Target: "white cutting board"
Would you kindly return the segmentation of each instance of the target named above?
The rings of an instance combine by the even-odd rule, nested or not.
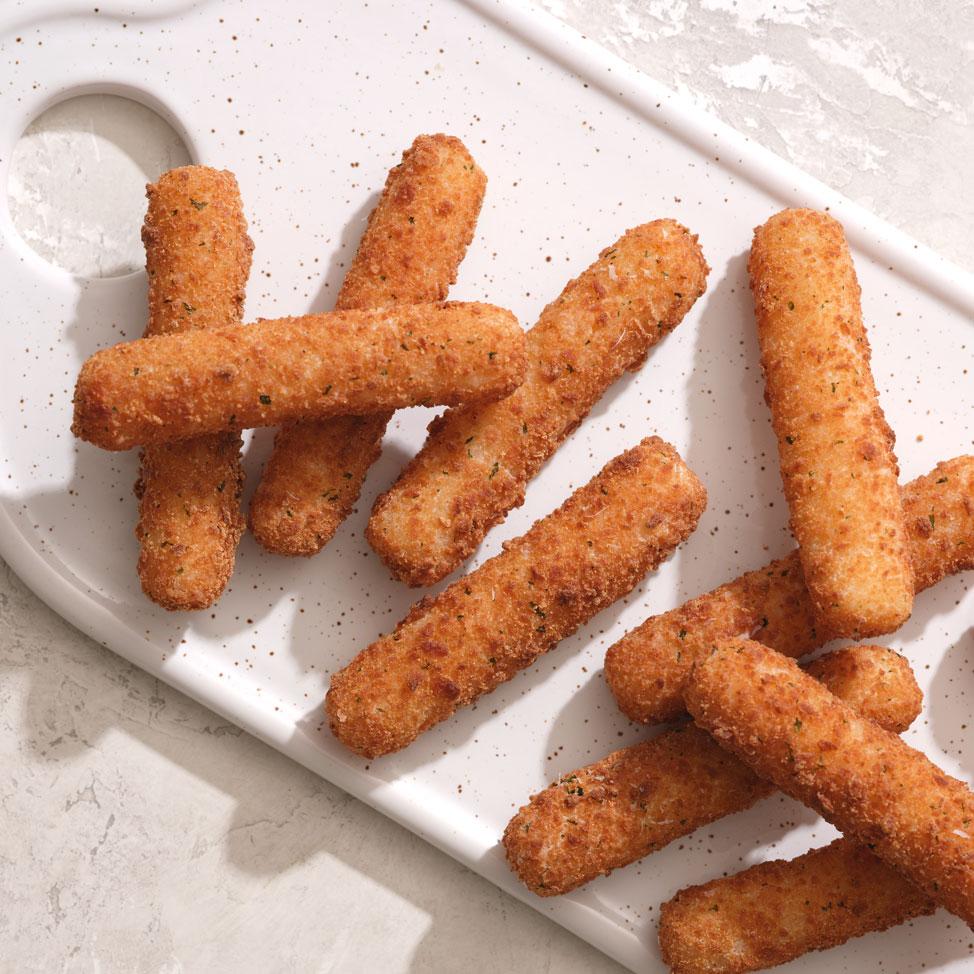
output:
[[[107,454],[73,440],[69,432],[72,387],[79,365],[95,348],[142,333],[146,313],[143,275],[84,282],[46,264],[18,239],[3,202],[0,212],[0,274],[5,292],[0,364],[0,552],[24,580],[66,618],[101,642],[386,813],[635,970],[661,971],[655,932],[658,904],[680,889],[773,855],[791,856],[828,840],[832,830],[790,800],[772,799],[570,896],[542,902],[512,879],[496,842],[514,809],[554,777],[646,734],[620,718],[599,673],[606,647],[637,622],[786,552],[791,547],[759,369],[744,263],[752,228],[785,204],[828,206],[845,224],[855,252],[883,404],[896,433],[904,480],[926,472],[940,459],[974,451],[974,287],[963,273],[540,13],[505,3],[475,2],[169,2],[93,5],[61,1],[6,6],[0,24],[9,77],[0,124],[1,160],[29,121],[52,102],[83,91],[109,91],[140,99],[174,122],[198,161],[237,173],[256,245],[247,319],[329,308],[386,172],[418,132],[446,131],[462,137],[490,178],[485,208],[452,296],[510,306],[528,327],[546,302],[628,227],[659,216],[676,216],[699,235],[712,271],[707,292],[684,323],[652,353],[642,373],[614,387],[528,490],[527,503],[485,540],[478,563],[555,506],[614,455],[653,432],[673,442],[709,489],[709,508],[691,541],[645,584],[516,680],[421,738],[404,753],[368,764],[339,748],[321,722],[328,675],[401,617],[417,594],[390,580],[361,537],[371,501],[421,443],[429,410],[400,413],[354,517],[313,561],[275,559],[244,538],[231,588],[212,613],[169,615],[143,599],[135,573],[135,454]],[[909,655],[927,694],[926,711],[907,737],[952,773],[971,779],[968,685],[974,665],[974,599],[970,576],[947,581],[918,599],[913,619],[889,643]],[[794,964],[793,970],[961,971],[970,965],[969,931],[944,913]],[[270,441],[266,430],[254,437],[246,460],[251,488]]]

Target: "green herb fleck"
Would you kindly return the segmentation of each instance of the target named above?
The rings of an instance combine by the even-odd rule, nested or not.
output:
[[[796,718],[794,722],[794,729],[797,731],[801,731],[803,725],[801,719]]]
[[[790,435],[786,435],[785,440],[786,438],[786,442],[790,445],[794,444],[795,440],[795,438],[794,437]]]
[[[324,396],[328,396],[329,395],[332,388],[332,384],[328,384],[323,391],[322,395]]]
[[[496,357],[497,352],[495,351],[491,351],[489,352],[488,353],[488,357],[491,361],[492,360]]]
[[[139,367],[134,367],[133,370],[132,374],[133,376],[137,376],[141,373],[139,372],[141,371]]]
[[[264,405],[270,405],[272,400],[270,396],[262,393],[259,397],[260,402]]]
[[[184,301],[183,300],[182,305],[183,309],[189,314],[194,313],[197,309],[193,306]]]
[[[198,211],[200,211],[207,207],[208,203],[204,201],[199,201],[191,198],[190,201],[191,205]]]
[[[220,482],[217,486],[217,491],[221,493],[224,491],[225,487],[225,480]]]
[[[678,638],[682,640],[686,638],[687,634],[687,630],[685,628],[681,628],[678,633]]]
[[[789,300],[788,304],[788,308],[793,311],[795,308],[794,302]]]
[[[935,482],[938,484],[946,483],[949,477],[945,476],[940,478]]]
[[[499,469],[499,462],[495,461],[488,475],[488,479],[492,479],[497,473]]]
[[[935,516],[932,512],[929,515],[929,521],[932,529],[935,527]]]

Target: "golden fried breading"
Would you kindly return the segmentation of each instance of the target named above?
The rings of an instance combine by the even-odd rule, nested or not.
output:
[[[336,302],[336,310],[351,310],[444,300],[473,235],[487,180],[461,141],[446,135],[420,135],[404,154],[401,163],[391,170],[380,199],[372,214]],[[285,425],[279,432],[250,507],[250,527],[259,543],[269,551],[284,555],[314,555],[327,543],[357,502],[366,474],[378,456],[390,412]]]
[[[451,302],[277,319],[253,325],[141,339],[102,350],[85,361],[76,386],[73,433],[104,449],[123,450],[135,445],[173,441],[203,434],[278,424],[291,419],[375,412],[412,405],[451,404],[506,396],[521,382],[525,371],[524,335],[512,313],[488,304]]]
[[[769,407],[779,447],[782,480],[809,595],[817,620],[837,636],[860,638],[894,631],[909,617],[912,608],[913,584],[893,446],[894,438],[880,407],[870,367],[870,348],[862,320],[859,285],[841,225],[829,215],[810,210],[784,210],[756,229],[748,265]]]
[[[797,552],[743,576],[666,613],[649,618],[608,649],[605,662],[605,678],[621,710],[634,722],[657,723],[674,719],[685,712],[682,696],[683,686],[695,661],[704,657],[718,640],[746,635],[787,655],[803,656],[837,636],[816,622]],[[917,593],[935,584],[947,575],[974,568],[974,456],[964,456],[939,464],[932,472],[909,483],[902,493]]]
[[[759,864],[737,874],[682,890],[660,908],[659,941],[663,960],[675,974],[742,974],[778,966],[812,951],[828,949],[868,933],[881,931],[916,917],[935,912],[936,904],[865,848],[844,837],[790,861],[780,860]]]
[[[370,758],[404,748],[421,733],[514,676],[610,604],[629,592],[648,570],[659,565],[695,528],[706,502],[706,491],[671,446],[652,436],[613,460],[555,511],[537,522],[526,534],[505,544],[504,551],[433,598],[419,601],[391,635],[380,638],[332,678],[325,705],[333,733],[351,750]]]
[[[803,673],[794,661],[752,640],[730,640],[719,643],[711,655],[696,664],[685,689],[686,704],[696,723],[762,777],[772,781],[787,794],[813,808],[847,836],[867,846],[929,896],[969,924],[974,923],[974,794],[964,783],[945,774],[922,753],[908,746],[896,735],[863,718],[814,679]]]
[[[239,503],[243,485],[239,433],[207,436],[177,444],[148,447],[142,454],[136,492],[141,501],[136,533],[140,543],[138,570],[144,594],[169,610],[201,609],[212,605],[221,594],[232,572],[236,550],[244,525]],[[149,314],[146,336],[225,326],[242,321],[245,287],[250,268],[252,249],[236,179],[230,172],[189,165],[163,174],[156,184],[147,186],[148,208],[141,236],[146,250]]]
[[[640,368],[651,348],[680,322],[704,290],[708,268],[695,236],[674,220],[658,220],[630,230],[544,309],[538,322],[527,334],[528,370],[525,382],[511,397],[491,404],[466,404],[434,420],[422,450],[403,471],[394,485],[377,499],[367,530],[368,541],[398,579],[415,586],[432,584],[451,572],[474,551],[489,529],[524,501],[525,487],[549,457],[586,416],[611,383],[625,371]]]
[[[688,723],[647,741],[615,751],[598,762],[563,776],[520,808],[505,830],[503,842],[510,865],[529,889],[541,896],[563,894],[615,869],[630,864],[709,823],[745,809],[774,791],[774,787],[717,745],[707,733]],[[879,646],[858,645],[828,654],[808,667],[808,672],[866,717],[898,733],[906,729],[920,712],[923,697],[905,658]]]

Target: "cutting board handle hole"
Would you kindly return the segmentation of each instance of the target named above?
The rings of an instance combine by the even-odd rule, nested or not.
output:
[[[140,238],[141,220],[132,217],[145,211],[145,183],[155,181],[163,171],[192,162],[190,150],[176,129],[157,112],[138,101],[117,94],[87,93],[68,97],[45,109],[29,124],[14,147],[8,172],[7,191],[11,221],[24,242],[48,262],[83,278],[117,277],[142,271],[145,253]]]

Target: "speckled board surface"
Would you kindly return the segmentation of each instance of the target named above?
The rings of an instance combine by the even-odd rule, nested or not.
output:
[[[787,550],[789,544],[743,269],[751,228],[786,202],[831,205],[845,219],[857,253],[877,377],[906,479],[928,470],[939,459],[974,450],[971,426],[971,298],[963,277],[817,186],[768,159],[600,55],[530,16],[495,5],[402,3],[394,8],[293,3],[277,14],[258,4],[152,4],[128,17],[96,17],[79,4],[36,4],[29,17],[49,16],[44,45],[23,52],[32,64],[0,136],[10,141],[45,104],[92,85],[143,99],[176,122],[196,159],[237,173],[256,245],[247,319],[329,307],[385,172],[419,131],[444,130],[463,137],[490,179],[485,210],[453,295],[509,305],[528,326],[546,301],[627,227],[657,216],[674,215],[698,233],[712,269],[708,292],[685,323],[653,353],[642,372],[616,386],[530,488],[526,504],[487,538],[478,562],[549,510],[611,457],[651,431],[672,441],[709,488],[710,507],[693,539],[660,572],[523,676],[426,736],[402,755],[366,765],[342,752],[321,726],[320,703],[329,673],[402,615],[415,595],[390,581],[361,538],[370,501],[420,443],[429,412],[416,410],[397,418],[358,510],[330,547],[313,561],[288,562],[266,556],[245,539],[231,589],[211,615],[173,618],[143,601],[134,572],[135,456],[106,455],[70,441],[70,391],[79,360],[109,342],[142,333],[145,295],[142,275],[85,283],[54,270],[22,245],[0,213],[0,266],[11,283],[0,395],[2,553],[22,576],[67,617],[130,659],[180,687],[404,823],[520,896],[495,845],[512,810],[553,777],[641,735],[618,716],[599,675],[604,648],[633,624]],[[630,966],[655,969],[655,907],[676,890],[769,854],[792,854],[824,841],[831,831],[793,803],[774,799],[565,899],[538,907]],[[969,775],[958,646],[972,640],[969,580],[952,579],[919,599],[912,622],[890,642],[912,658],[930,698],[911,738],[957,775]],[[863,967],[963,969],[969,955],[961,925],[943,915],[862,943],[849,955]],[[265,431],[250,441],[247,462],[251,483],[270,442]],[[171,53],[178,48],[194,68],[174,68]]]

